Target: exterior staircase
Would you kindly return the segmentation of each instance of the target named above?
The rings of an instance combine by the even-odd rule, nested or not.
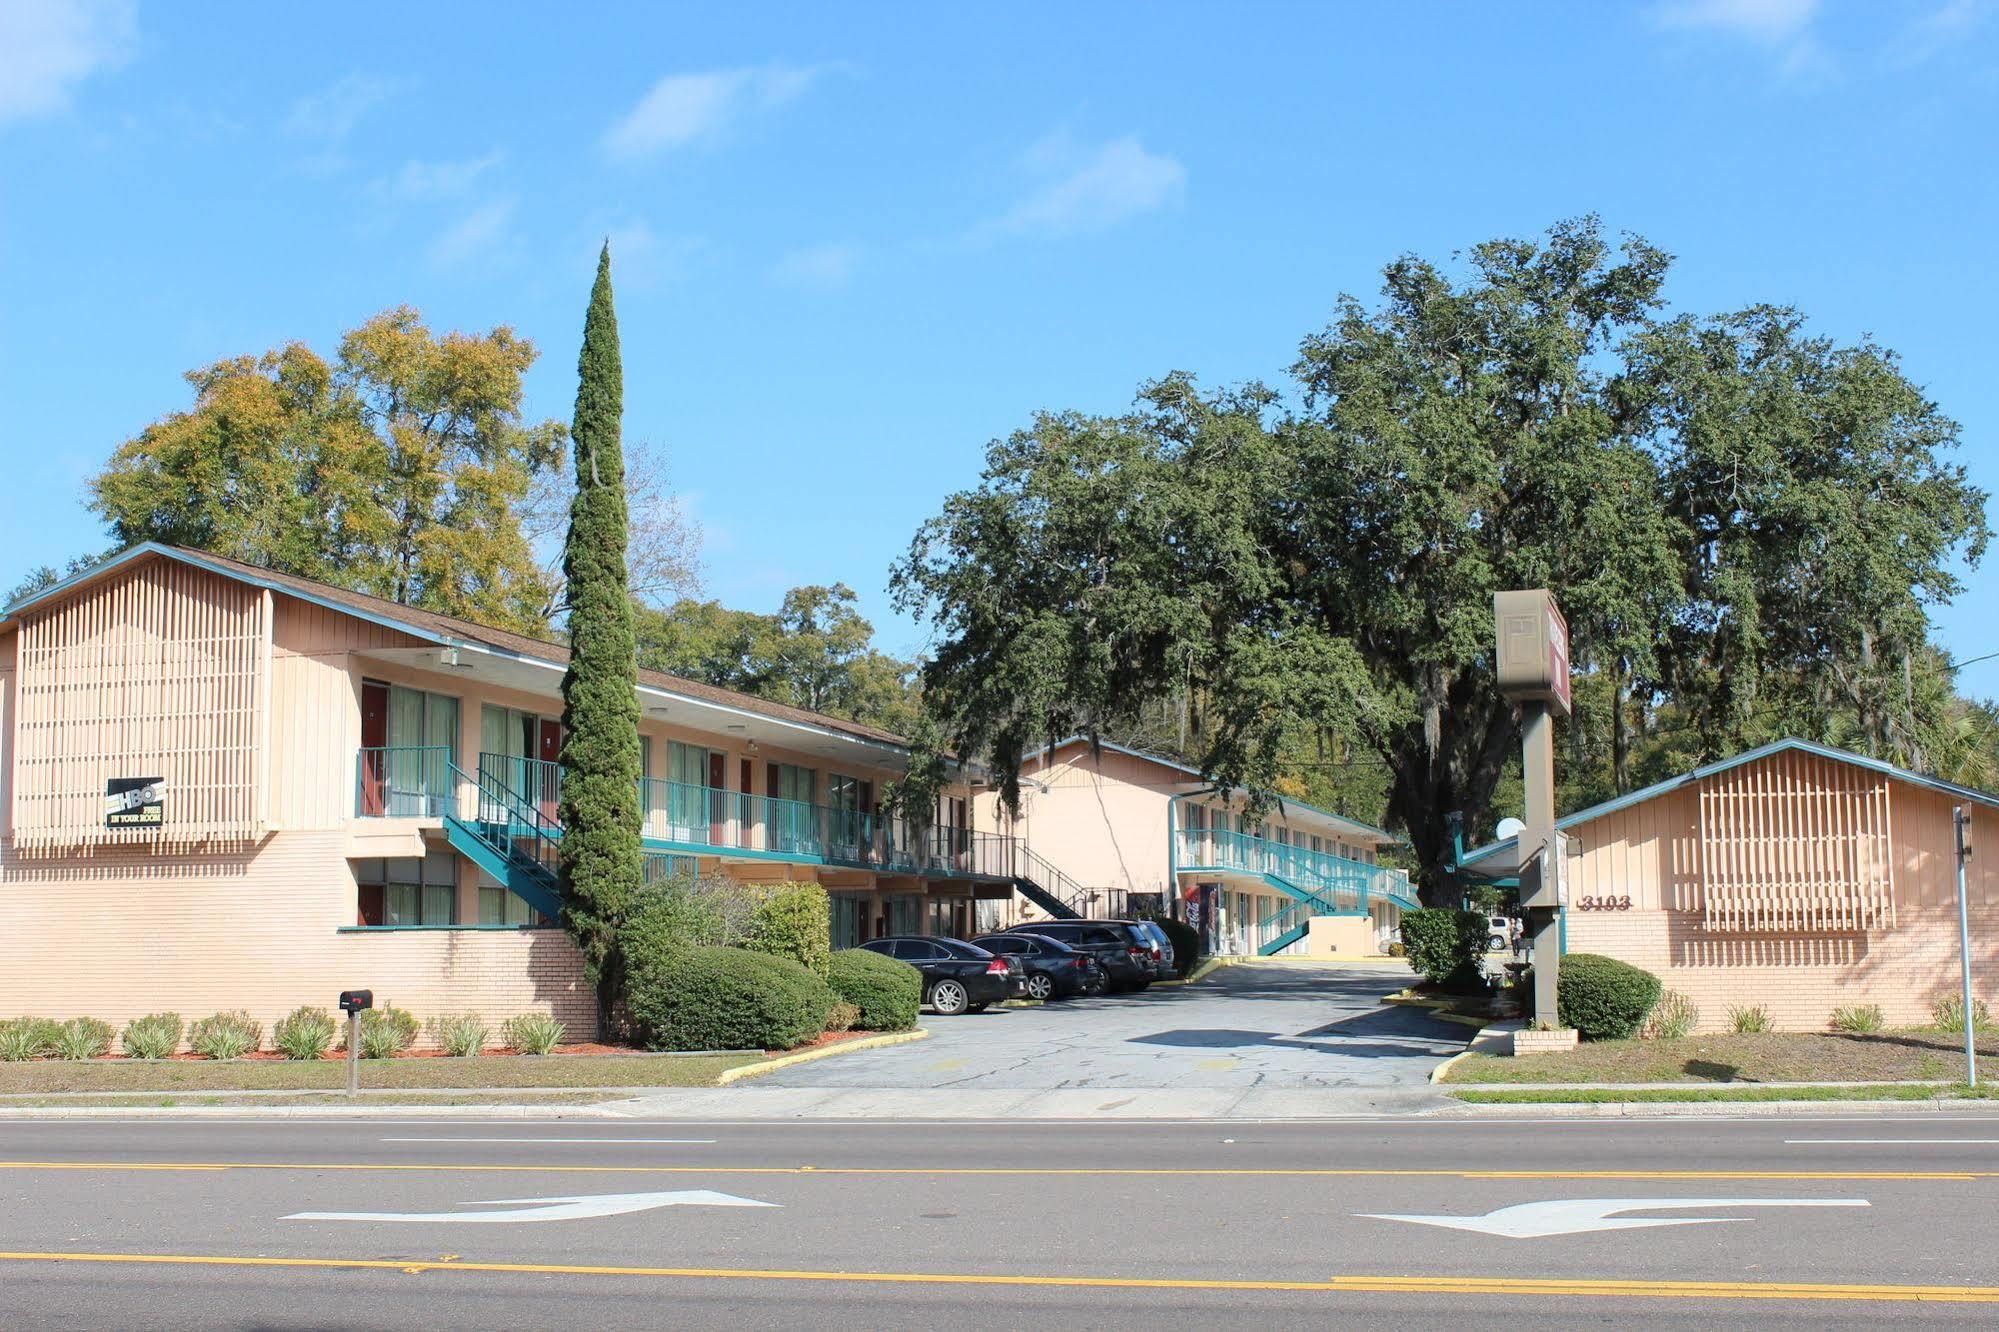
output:
[[[489,773],[472,777],[452,764],[452,778],[474,788],[477,800],[476,817],[467,820],[449,812],[443,820],[448,843],[539,913],[553,919],[561,910],[555,857],[561,829],[531,803]]]
[[[1014,848],[1015,861],[1010,881],[1018,892],[1054,919],[1077,919],[1084,915],[1089,891],[1037,853],[1017,843]]]

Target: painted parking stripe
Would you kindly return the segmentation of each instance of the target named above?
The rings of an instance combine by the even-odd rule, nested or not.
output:
[[[133,1253],[0,1251],[0,1262],[395,1272],[408,1275],[432,1273],[505,1274],[890,1285],[918,1285],[1194,1291],[1341,1293],[1410,1293],[1440,1295],[1555,1296],[1777,1301],[1999,1303],[1999,1287],[1896,1284],[1858,1284],[1398,1275],[1339,1275],[1315,1281],[961,1273],[871,1272],[764,1269],[633,1267],[533,1263]]]

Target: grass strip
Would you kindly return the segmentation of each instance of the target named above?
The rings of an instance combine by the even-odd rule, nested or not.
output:
[[[679,1058],[603,1055],[563,1058],[512,1056],[434,1057],[361,1061],[360,1082],[366,1090],[444,1090],[497,1088],[712,1087],[723,1070],[761,1061],[761,1055],[720,1055]],[[111,1092],[202,1092],[341,1090],[346,1084],[344,1061],[115,1061],[32,1061],[0,1064],[0,1095]]]
[[[1999,1099],[1999,1089],[1983,1085],[1929,1086],[1897,1084],[1804,1087],[1581,1088],[1551,1087],[1489,1089],[1451,1089],[1450,1096],[1469,1104],[1607,1104],[1630,1103],[1743,1102],[1922,1101],[1938,1099],[1981,1100]]]

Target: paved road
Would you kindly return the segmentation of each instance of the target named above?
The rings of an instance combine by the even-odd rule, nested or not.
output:
[[[1436,1063],[1464,1049],[1470,1029],[1438,1020],[1427,1009],[1380,1005],[1381,998],[1409,985],[1408,971],[1371,966],[1246,963],[1217,970],[1193,986],[1153,988],[1141,994],[1072,1000],[1030,1008],[999,1008],[955,1018],[925,1018],[932,1037],[923,1042],[805,1064],[757,1079],[758,1087],[970,1090],[1153,1089],[1289,1090],[1423,1086]]]
[[[0,1123],[0,1327],[458,1328],[1024,1325],[1046,1318],[1081,1327],[1319,1326],[1362,1316],[1390,1327],[1687,1323],[1815,1327],[1915,1321],[1990,1327],[1999,1295],[1990,1239],[1999,1220],[1999,1119],[1928,1116],[1522,1124],[1394,1120],[1303,1125],[562,1122],[410,1120]],[[508,1223],[288,1219],[300,1212],[478,1214],[659,1191],[704,1191],[774,1206],[688,1206]],[[1382,1217],[1471,1217],[1523,1203],[1570,1220],[1597,1210],[1633,1209],[1637,1219],[1711,1218],[1700,1223],[1511,1237]]]

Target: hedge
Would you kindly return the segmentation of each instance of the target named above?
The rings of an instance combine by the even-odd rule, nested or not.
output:
[[[922,976],[914,966],[864,949],[848,949],[831,953],[829,983],[838,996],[861,1011],[853,1025],[856,1029],[878,1031],[902,1030],[912,1027],[916,1021],[922,993]]]
[[[1626,1039],[1635,1034],[1662,995],[1661,981],[1655,975],[1613,958],[1589,953],[1573,953],[1560,959],[1557,989],[1558,1014],[1563,1025],[1574,1028],[1586,1040]]]
[[[1489,930],[1486,917],[1477,912],[1434,908],[1419,908],[1403,912],[1400,926],[1401,938],[1412,967],[1437,985],[1480,972]]]
[[[1200,955],[1201,939],[1200,933],[1185,922],[1166,915],[1156,915],[1150,919],[1162,928],[1173,946],[1176,972],[1182,978],[1187,977],[1197,964]]]
[[[794,960],[741,949],[710,946],[668,947],[643,957],[627,953],[626,1001],[630,1018],[640,1043],[652,1050],[788,1049],[820,1036],[839,998],[825,982]]]
[[[830,911],[826,889],[815,883],[785,883],[770,890],[754,911],[742,947],[753,951],[793,959],[823,979],[828,975],[830,962]]]

